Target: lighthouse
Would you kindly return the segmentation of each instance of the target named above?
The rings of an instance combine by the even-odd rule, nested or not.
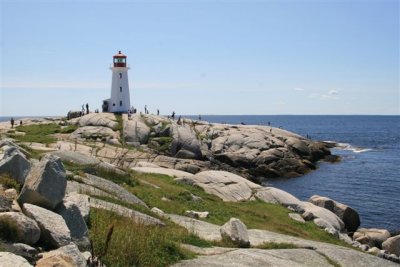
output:
[[[102,106],[103,112],[123,113],[127,113],[130,108],[130,98],[128,78],[128,71],[129,67],[127,67],[126,60],[127,57],[119,51],[119,53],[113,56],[113,66],[110,68],[112,72],[111,93],[111,97],[103,101],[103,105]]]

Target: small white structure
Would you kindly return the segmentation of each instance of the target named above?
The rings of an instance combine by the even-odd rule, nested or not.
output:
[[[130,108],[130,98],[128,78],[128,71],[129,67],[127,67],[126,62],[126,56],[119,51],[119,53],[113,56],[113,67],[109,67],[112,71],[111,96],[110,98],[103,101],[102,108],[103,112],[124,113],[128,112]]]

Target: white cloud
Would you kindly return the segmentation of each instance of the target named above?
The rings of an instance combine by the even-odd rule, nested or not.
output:
[[[334,100],[338,99],[339,91],[340,90],[331,89],[333,90],[329,90],[326,94],[321,95],[321,98],[324,99],[330,99]]]

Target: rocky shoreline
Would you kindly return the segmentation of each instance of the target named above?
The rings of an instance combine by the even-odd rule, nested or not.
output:
[[[354,260],[364,266],[388,266],[400,262],[400,235],[393,236],[385,229],[361,229],[359,214],[350,207],[325,197],[314,195],[307,201],[301,201],[291,194],[272,187],[263,187],[258,184],[266,178],[300,176],[316,168],[316,162],[324,159],[332,161],[329,144],[310,140],[282,129],[264,126],[213,124],[201,121],[183,120],[179,122],[159,116],[136,114],[131,116],[123,115],[119,119],[112,113],[94,113],[67,121],[49,119],[23,120],[23,125],[35,125],[55,123],[63,127],[76,126],[71,133],[54,133],[55,141],[46,145],[36,142],[17,142],[4,136],[15,137],[25,133],[10,129],[9,123],[0,123],[0,131],[3,136],[0,142],[0,175],[7,175],[23,186],[19,193],[2,185],[0,189],[0,231],[11,224],[18,236],[8,236],[7,250],[12,252],[0,252],[0,261],[10,265],[31,266],[50,266],[56,262],[62,266],[95,266],[96,259],[90,253],[90,242],[88,236],[88,215],[91,208],[111,210],[138,223],[161,226],[166,223],[156,217],[164,218],[184,227],[206,240],[230,239],[241,247],[248,247],[274,240],[285,240],[303,247],[311,247],[316,251],[333,258],[342,266],[349,266],[349,262]],[[281,205],[293,211],[287,215],[297,222],[313,221],[320,228],[339,239],[368,253],[362,253],[346,248],[292,237],[256,229],[249,229],[239,220],[233,218],[222,227],[197,220],[209,214],[187,211],[186,216],[165,213],[156,207],[152,207],[155,217],[102,200],[101,197],[113,198],[149,209],[146,203],[122,187],[108,180],[88,173],[77,175],[64,170],[65,163],[103,169],[115,173],[124,173],[129,170],[144,173],[157,173],[174,177],[177,183],[199,187],[208,193],[228,202],[259,201]],[[222,249],[221,256],[201,256],[197,259],[181,262],[176,266],[191,266],[213,262],[222,266],[226,257],[238,257],[237,261],[246,267],[246,262],[240,262],[240,253],[249,253],[256,260],[254,248],[241,248],[234,251]],[[29,157],[32,151],[43,153],[40,161]],[[286,264],[301,264],[292,260],[288,253]],[[191,248],[196,254],[203,255],[199,249]],[[303,253],[310,253],[310,259],[317,256],[309,251]],[[300,262],[307,266],[311,262]],[[90,192],[90,197],[82,192]],[[317,258],[316,263],[324,259]]]

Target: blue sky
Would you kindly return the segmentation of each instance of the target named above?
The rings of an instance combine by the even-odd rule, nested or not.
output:
[[[131,103],[141,111],[146,104],[152,113],[158,108],[164,115],[174,111],[178,114],[400,114],[399,99],[399,1],[177,1],[36,1],[0,0],[1,19],[0,52],[1,71],[0,82],[0,116],[35,115],[65,115],[68,110],[79,110],[83,103],[88,103],[92,109],[101,108],[101,101],[110,95],[112,56],[120,50],[128,56]]]

